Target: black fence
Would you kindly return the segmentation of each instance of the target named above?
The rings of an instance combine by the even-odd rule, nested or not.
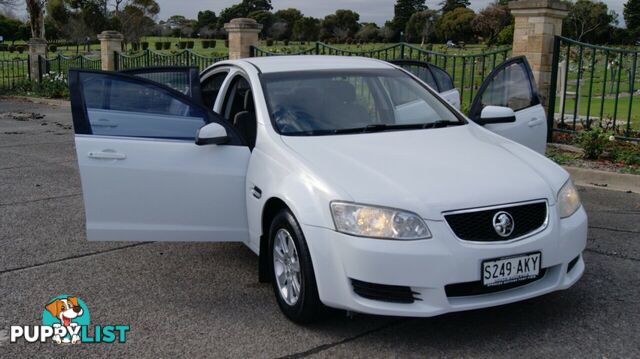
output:
[[[588,44],[558,36],[555,38],[551,85],[548,112],[548,118],[553,118],[556,123],[555,131],[571,133],[596,126],[612,131],[621,139],[637,139],[640,135],[640,63],[638,56],[640,51],[636,48],[612,48]]]
[[[120,53],[114,53],[116,70],[124,70],[138,68],[165,66],[193,66],[197,67],[201,70],[216,62],[228,59],[228,56],[207,56],[198,54],[189,49],[176,53],[166,54],[147,49],[138,54],[131,55],[127,55]]]
[[[30,70],[30,62],[28,57],[25,59],[12,59],[0,60],[0,90],[10,90],[22,83],[31,81]]]
[[[61,75],[66,78],[69,69],[93,69],[97,70],[101,69],[101,57],[89,57],[82,55],[72,56],[68,57],[59,54],[55,57],[49,58],[40,57],[39,65],[40,67],[40,74],[43,75],[47,74],[52,75]]]

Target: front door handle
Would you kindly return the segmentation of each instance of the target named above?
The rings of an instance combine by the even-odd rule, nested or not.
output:
[[[530,127],[534,127],[540,125],[544,123],[544,120],[542,119],[535,118],[528,122],[528,126]]]
[[[90,152],[88,153],[88,157],[94,159],[107,159],[118,160],[122,160],[126,159],[126,155],[122,153],[119,153],[114,151],[104,150],[105,151],[95,152]]]

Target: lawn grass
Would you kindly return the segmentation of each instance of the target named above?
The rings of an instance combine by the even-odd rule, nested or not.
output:
[[[628,97],[620,97],[618,100],[617,114],[615,108],[615,98],[605,98],[603,103],[600,97],[591,99],[590,110],[589,107],[589,97],[582,97],[578,104],[577,116],[586,116],[589,110],[589,117],[597,119],[600,118],[600,110],[602,105],[602,117],[605,119],[613,119],[615,112],[616,114],[616,124],[622,124],[626,125],[629,112],[630,98]],[[631,110],[631,129],[640,130],[640,95],[634,95]],[[575,98],[567,98],[565,104],[564,116],[566,122],[568,117],[573,117],[575,106]],[[559,115],[561,111],[560,104],[560,97],[556,97],[555,113]],[[580,120],[578,117],[577,121],[579,124]]]

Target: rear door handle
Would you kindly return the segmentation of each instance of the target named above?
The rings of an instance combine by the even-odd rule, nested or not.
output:
[[[90,152],[88,153],[88,157],[94,159],[105,159],[122,160],[126,159],[126,155],[122,153],[117,153],[119,152],[104,150],[106,151],[96,152]]]
[[[534,127],[540,125],[544,123],[544,120],[542,119],[535,118],[528,122],[528,126],[530,127]]]

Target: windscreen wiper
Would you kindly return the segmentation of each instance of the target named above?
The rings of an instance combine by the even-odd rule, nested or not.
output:
[[[434,122],[413,124],[372,124],[362,127],[339,129],[333,130],[333,134],[365,133],[372,132],[379,132],[391,130],[416,129],[439,128],[450,126],[455,126],[464,124],[462,122],[445,120],[439,120]]]

